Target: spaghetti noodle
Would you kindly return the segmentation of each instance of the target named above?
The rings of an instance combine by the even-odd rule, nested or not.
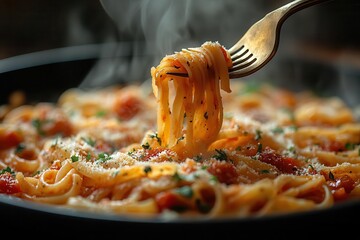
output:
[[[295,93],[266,83],[251,88],[244,82],[234,80],[230,89],[227,68],[232,65],[227,51],[217,43],[207,42],[199,48],[184,50],[164,58],[159,65],[151,70],[154,94],[145,94],[140,86],[115,86],[85,92],[79,89],[70,89],[63,93],[57,103],[41,103],[16,107],[3,116],[0,126],[0,193],[32,201],[78,209],[136,216],[208,217],[212,218],[231,217],[251,217],[328,208],[343,201],[360,198],[360,125],[353,111],[340,98],[322,98],[307,92]],[[166,75],[169,70],[189,73],[187,78]],[[221,96],[220,89],[228,93]]]
[[[223,117],[223,109],[220,92],[220,88],[230,93],[228,69],[232,63],[228,54],[219,43],[206,42],[200,48],[185,49],[173,55],[167,56],[163,59],[158,67],[151,69],[154,93],[158,100],[159,105],[157,118],[158,122],[158,134],[162,141],[161,146],[168,148],[181,148],[184,153],[189,156],[193,156],[207,150],[208,145],[214,141],[221,128]],[[184,72],[190,76],[186,78],[168,75],[167,72],[172,72],[179,73]],[[176,147],[179,143],[182,146]],[[169,91],[173,88],[173,92]],[[173,83],[172,87],[169,85]]]

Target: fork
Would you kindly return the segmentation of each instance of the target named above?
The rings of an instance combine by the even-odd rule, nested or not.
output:
[[[261,19],[249,28],[242,38],[228,50],[234,65],[229,70],[229,78],[231,79],[240,78],[251,74],[257,71],[269,62],[274,56],[278,48],[279,43],[281,26],[288,17],[298,11],[322,2],[330,1],[332,0],[295,0],[267,14]],[[185,77],[188,77],[187,73],[174,73],[168,72],[167,74]]]

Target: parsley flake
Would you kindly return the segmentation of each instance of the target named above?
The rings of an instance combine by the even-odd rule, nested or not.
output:
[[[100,153],[99,155],[98,153],[98,158],[96,162],[97,163],[106,162],[108,160],[112,159],[111,155],[110,157],[109,154],[105,153]]]
[[[284,132],[283,128],[279,127],[277,127],[271,130],[272,132],[272,133],[276,134],[280,134],[284,133]]]
[[[218,160],[226,160],[224,161],[228,160],[228,158],[225,151],[220,149],[216,149],[214,150],[218,153],[216,154],[212,157]]]
[[[15,152],[15,154],[19,154],[26,148],[25,144],[21,143],[16,147]]]
[[[189,186],[183,186],[183,187],[175,189],[175,192],[182,196],[183,196],[187,198],[193,198],[191,197],[195,194],[194,193],[191,187]]]
[[[45,134],[45,133],[42,128],[43,128],[44,121],[43,121],[39,119],[33,119],[32,122],[32,126],[35,127],[35,128],[37,132],[40,136],[44,136]]]
[[[255,132],[255,140],[257,141],[261,139],[262,138],[261,133],[262,135],[262,131],[257,129]]]
[[[355,148],[355,144],[353,143],[346,143],[345,146],[346,150],[354,150]]]
[[[88,138],[82,137],[81,139],[89,145],[93,147],[94,147],[96,142],[94,142],[96,141],[90,138]]]
[[[0,175],[5,173],[9,173],[13,175],[16,173],[8,166],[7,167],[1,170],[0,171]]]
[[[144,149],[149,149],[147,150],[151,149],[150,145],[147,141],[146,143],[141,145]]]
[[[200,155],[198,155],[194,157],[194,159],[196,162],[200,162],[202,160],[202,156]]]
[[[106,111],[104,110],[98,110],[100,111],[96,112],[96,117],[104,117],[106,115]]]
[[[79,159],[79,157],[75,155],[71,156],[72,163],[73,162],[77,162]]]
[[[153,134],[152,135],[151,133],[150,138],[156,138],[157,141],[160,146],[162,142],[162,141],[160,137],[159,137],[157,133]]]
[[[151,166],[145,166],[144,169],[144,171],[146,174],[152,171],[152,170]]]

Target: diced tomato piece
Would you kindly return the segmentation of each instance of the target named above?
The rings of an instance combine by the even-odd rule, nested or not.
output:
[[[211,164],[207,169],[208,172],[217,177],[218,181],[222,183],[229,184],[239,183],[238,182],[238,173],[236,168],[232,163],[223,161],[215,161],[211,163]]]
[[[142,160],[147,161],[152,158],[158,156],[162,151],[163,153],[164,149],[156,148],[150,148],[152,149],[145,150],[145,155],[142,159]]]
[[[70,122],[66,119],[57,119],[53,121],[51,121],[50,122],[44,125],[43,130],[47,136],[52,136],[57,134],[61,134],[63,136],[70,136],[73,132],[73,128]]]
[[[295,174],[298,169],[302,166],[302,164],[299,160],[289,157],[278,154],[272,149],[268,147],[266,147],[264,151],[260,153],[259,158],[260,161],[270,164],[274,166],[282,172],[284,173]]]
[[[321,148],[326,151],[338,152],[346,150],[345,145],[344,143],[333,141],[329,142],[321,144],[320,143]]]
[[[14,194],[20,192],[20,187],[18,183],[10,173],[7,172],[0,175],[0,193],[10,194]]]
[[[17,146],[18,145],[23,141],[23,136],[18,132],[13,131],[9,131],[2,134],[0,134],[0,149],[6,149]]]
[[[70,136],[73,132],[73,127],[65,113],[60,109],[50,104],[42,103],[36,106],[37,114],[32,120],[32,124],[36,129],[38,134],[42,136],[51,136],[59,134],[63,136]]]
[[[344,188],[337,188],[339,189],[332,190],[332,193],[335,201],[339,201],[344,200],[348,198],[348,192],[347,194]]]
[[[355,187],[355,182],[350,176],[346,174],[342,175],[331,174],[327,172],[323,171],[319,172],[324,176],[331,191],[336,202],[337,201],[338,201],[346,199],[351,192]]]
[[[166,209],[173,209],[186,208],[186,207],[182,201],[181,201],[177,195],[171,192],[161,192],[163,193],[159,193],[155,198],[156,202],[160,212],[161,212]]]
[[[132,118],[139,112],[140,112],[142,103],[140,99],[137,96],[129,94],[126,94],[119,96],[114,105],[114,110],[117,114],[121,120],[128,120]]]

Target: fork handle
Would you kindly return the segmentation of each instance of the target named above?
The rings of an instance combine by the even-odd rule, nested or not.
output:
[[[282,23],[291,15],[303,9],[317,4],[320,3],[328,1],[332,1],[330,0],[295,0],[277,9],[270,13],[271,14],[280,14],[278,15],[279,19],[279,22]]]

